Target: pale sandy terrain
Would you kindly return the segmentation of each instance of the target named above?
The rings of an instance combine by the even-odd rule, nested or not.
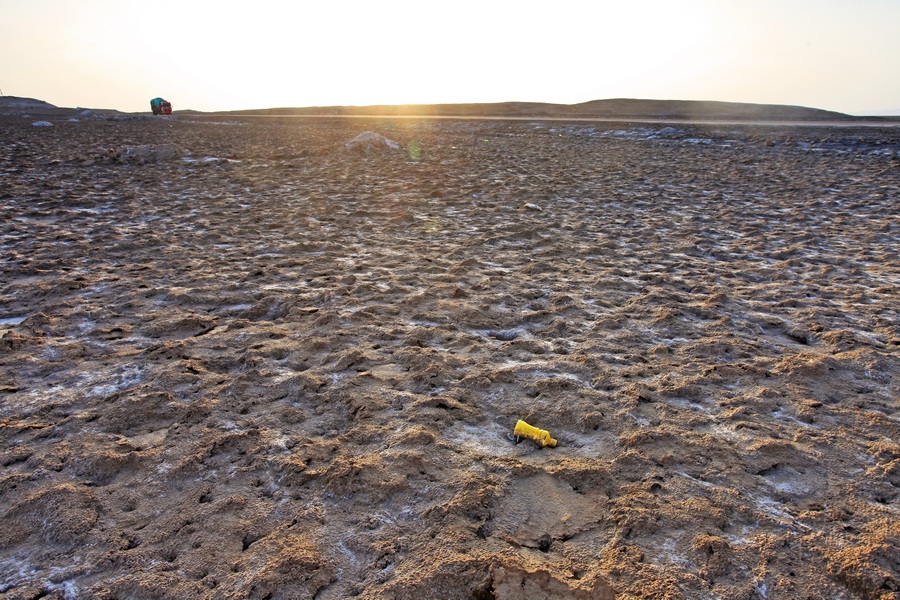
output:
[[[32,125],[30,119],[0,118],[0,595],[6,598],[665,598],[900,598],[900,258],[900,135],[897,128],[689,126],[521,121],[212,120],[171,119]],[[348,154],[342,144],[365,129],[423,146],[424,156]],[[552,449],[507,439],[519,418],[549,430],[560,444]],[[122,163],[123,146],[174,144],[193,154]]]

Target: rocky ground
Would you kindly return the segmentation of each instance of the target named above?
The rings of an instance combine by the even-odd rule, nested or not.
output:
[[[31,120],[3,116],[0,123],[0,595],[10,598],[346,598],[900,598],[900,258],[900,129],[453,120],[217,120],[188,117],[32,125]],[[403,146],[398,152],[349,153],[342,145],[366,129],[386,135]],[[553,449],[508,439],[518,418],[550,431],[560,444]]]

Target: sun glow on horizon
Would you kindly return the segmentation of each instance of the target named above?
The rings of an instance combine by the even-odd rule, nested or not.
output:
[[[146,12],[145,7],[132,4],[111,6],[105,20],[129,23],[129,28],[101,27],[105,37],[100,47],[117,48],[113,58],[120,66],[143,65],[133,73],[143,80],[161,80],[188,91],[197,103],[216,109],[294,106],[454,103],[517,100],[574,103],[597,98],[600,91],[645,94],[673,79],[680,65],[689,64],[699,76],[717,61],[703,47],[713,30],[713,19],[705,7],[653,2],[654,19],[646,19],[646,6],[630,3],[579,8],[577,12],[546,13],[544,9],[461,2],[437,16],[417,2],[395,2],[388,13],[373,3],[356,5],[351,13],[333,4],[312,8],[291,4],[274,11],[244,11],[231,5],[215,11],[203,2],[187,4],[179,9],[177,18],[163,11]]]
[[[148,99],[163,94],[177,109],[224,110],[270,107],[523,101],[569,103],[616,97],[716,100],[804,105],[836,110],[862,109],[877,92],[900,108],[900,82],[872,57],[900,56],[900,45],[883,16],[875,22],[863,7],[876,8],[900,19],[900,6],[883,0],[864,0],[860,3],[822,0],[814,12],[801,0],[761,0],[751,5],[698,0],[676,3],[660,0],[585,3],[562,0],[550,8],[502,2],[462,1],[442,6],[407,0],[302,4],[259,0],[252,4],[204,0],[178,3],[162,1],[149,11],[145,2],[102,0],[68,3],[61,0],[34,0],[4,9],[6,19],[0,49],[27,46],[0,82],[6,94],[35,96],[60,105],[104,107],[145,112]],[[28,26],[35,10],[46,16],[38,27]],[[833,81],[836,74],[850,86]]]

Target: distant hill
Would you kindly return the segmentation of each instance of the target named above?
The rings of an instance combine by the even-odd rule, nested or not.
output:
[[[232,115],[297,115],[386,116],[424,116],[447,117],[480,116],[487,117],[524,117],[641,119],[778,121],[807,120],[854,120],[852,116],[837,112],[797,106],[704,101],[618,99],[608,99],[568,105],[547,103],[513,102],[469,104],[395,105],[309,107],[227,111]]]
[[[47,102],[41,100],[30,98],[11,96],[0,96],[0,112],[13,111],[17,112],[31,110],[51,110],[59,108]]]
[[[178,110],[175,115],[286,116],[393,116],[438,117],[549,118],[588,118],[622,120],[637,120],[738,121],[742,122],[765,121],[882,121],[889,124],[900,122],[899,116],[854,116],[837,112],[798,106],[705,101],[623,99],[606,99],[574,104],[562,104],[521,102],[400,105],[293,107],[207,112],[191,110]],[[122,120],[148,118],[150,113],[123,113],[113,109],[62,108],[39,99],[11,96],[0,96],[0,116],[29,116],[49,118],[108,119]]]
[[[45,101],[32,98],[12,96],[0,96],[0,116],[28,116],[60,119],[71,118],[98,118],[102,116],[123,115],[119,111],[108,109],[92,109],[59,107]]]

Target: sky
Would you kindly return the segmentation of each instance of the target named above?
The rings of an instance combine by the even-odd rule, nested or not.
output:
[[[4,95],[37,98],[59,106],[149,111],[149,99],[159,96],[171,101],[174,109],[221,110],[305,106],[529,101],[569,104],[608,98],[707,100],[798,105],[863,115],[900,114],[900,0],[591,0],[539,2],[495,0],[293,0],[179,0],[0,0],[0,90]]]

